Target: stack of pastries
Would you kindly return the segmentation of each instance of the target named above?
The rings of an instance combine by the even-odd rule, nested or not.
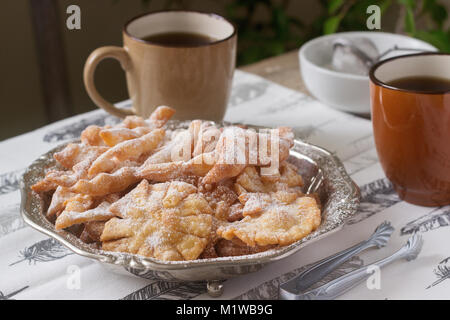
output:
[[[81,133],[81,143],[70,143],[61,151],[54,154],[57,165],[47,171],[44,178],[32,186],[33,190],[49,203],[46,213],[47,218],[54,223],[56,229],[65,229],[77,235],[83,242],[96,244],[104,250],[131,253],[167,261],[200,259],[251,254],[290,244],[306,236],[319,226],[321,219],[320,204],[315,196],[302,194],[303,181],[295,166],[286,161],[294,138],[291,128],[283,127],[260,132],[240,126],[219,127],[208,121],[194,120],[184,129],[169,130],[167,122],[175,112],[172,108],[163,106],[157,108],[147,120],[137,116],[126,117],[120,124],[113,126],[89,126]]]

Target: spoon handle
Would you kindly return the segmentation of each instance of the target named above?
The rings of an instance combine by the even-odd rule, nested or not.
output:
[[[317,288],[304,293],[303,295],[298,295],[298,300],[325,300],[334,299],[346,292],[358,284],[370,277],[373,273],[369,272],[374,268],[380,268],[393,262],[400,259],[405,259],[409,261],[415,259],[421,250],[423,241],[421,236],[419,234],[415,234],[409,238],[407,243],[397,251],[391,255],[368,266],[365,266],[346,274],[327,283]]]
[[[305,290],[334,270],[347,260],[359,253],[369,248],[374,247],[380,248],[386,245],[394,229],[389,222],[384,222],[378,226],[370,238],[355,245],[320,261],[287,282],[280,285],[279,291],[280,299],[295,299],[296,294]]]

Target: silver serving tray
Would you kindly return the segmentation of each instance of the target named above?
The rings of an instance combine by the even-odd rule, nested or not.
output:
[[[187,261],[163,261],[156,259],[132,254],[104,251],[97,248],[93,245],[86,244],[69,232],[62,230],[55,230],[54,225],[45,218],[46,203],[29,187],[44,177],[46,171],[56,165],[53,154],[64,148],[67,143],[51,150],[34,161],[27,169],[23,175],[20,186],[21,192],[21,214],[26,223],[41,232],[59,241],[77,254],[100,262],[114,271],[121,273],[133,274],[142,278],[172,281],[208,281],[208,290],[211,295],[219,295],[222,288],[219,281],[237,276],[257,271],[269,263],[290,256],[302,248],[339,230],[343,227],[346,221],[356,215],[359,204],[360,193],[358,188],[346,172],[344,167],[340,160],[327,150],[296,139],[288,161],[296,165],[305,182],[304,191],[310,193],[317,192],[322,202],[322,221],[319,228],[304,238],[290,245],[255,254],[233,257],[225,257]],[[169,127],[186,127],[183,123],[171,121]],[[256,126],[248,126],[258,129]]]

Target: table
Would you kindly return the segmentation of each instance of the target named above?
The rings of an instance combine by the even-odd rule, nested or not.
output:
[[[239,69],[262,77],[275,83],[311,96],[301,76],[298,54],[298,50],[294,50],[283,54],[265,59],[261,61],[241,67]],[[362,114],[353,114],[356,116],[367,119],[370,119],[370,113],[366,113]]]
[[[296,60],[293,52],[236,70],[226,121],[267,126],[287,125],[293,127],[297,137],[323,147],[333,152],[343,161],[347,171],[362,190],[361,208],[357,219],[346,225],[345,229],[308,246],[291,256],[276,262],[257,272],[226,281],[223,299],[261,299],[276,298],[279,284],[293,277],[311,264],[368,238],[378,224],[388,219],[396,229],[387,247],[362,253],[347,262],[326,278],[324,282],[371,263],[392,253],[402,246],[413,232],[421,232],[425,240],[424,247],[419,259],[409,262],[399,262],[383,269],[371,286],[362,283],[341,297],[341,299],[416,299],[420,298],[443,299],[450,297],[450,252],[445,244],[450,242],[450,207],[424,208],[411,205],[400,200],[382,171],[375,151],[370,121],[329,108],[311,97],[244,71],[270,76],[272,80],[301,89]],[[86,126],[93,124],[101,125],[117,123],[117,119],[100,110],[90,112],[60,121],[26,134],[0,142],[0,298],[33,299],[208,299],[204,285],[193,283],[169,283],[157,280],[147,280],[111,273],[94,261],[74,254],[58,242],[26,226],[19,214],[20,193],[19,188],[20,177],[26,167],[41,154],[58,145],[77,137]],[[129,108],[131,101],[122,101],[118,106]],[[275,61],[276,67],[272,67],[270,61]]]
[[[309,94],[302,79],[300,73],[300,69],[298,57],[298,50],[294,50],[289,52],[254,63],[240,68],[243,71],[252,73],[260,76],[274,82],[291,89],[296,90],[305,94]]]

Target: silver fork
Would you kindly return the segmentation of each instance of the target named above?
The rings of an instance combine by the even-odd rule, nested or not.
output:
[[[378,226],[370,238],[355,245],[347,249],[335,254],[320,261],[290,280],[280,285],[279,290],[279,298],[287,300],[296,300],[296,296],[317,282],[352,257],[365,250],[373,247],[380,248],[385,247],[394,229],[389,222],[385,221]]]
[[[353,271],[345,275],[335,279],[315,289],[296,295],[295,300],[324,300],[333,299],[346,292],[372,275],[368,271],[368,266],[366,266]],[[421,234],[416,233],[408,239],[406,244],[393,254],[370,265],[369,267],[376,267],[381,268],[397,260],[404,259],[408,261],[416,259],[422,248],[423,244],[423,240]]]

